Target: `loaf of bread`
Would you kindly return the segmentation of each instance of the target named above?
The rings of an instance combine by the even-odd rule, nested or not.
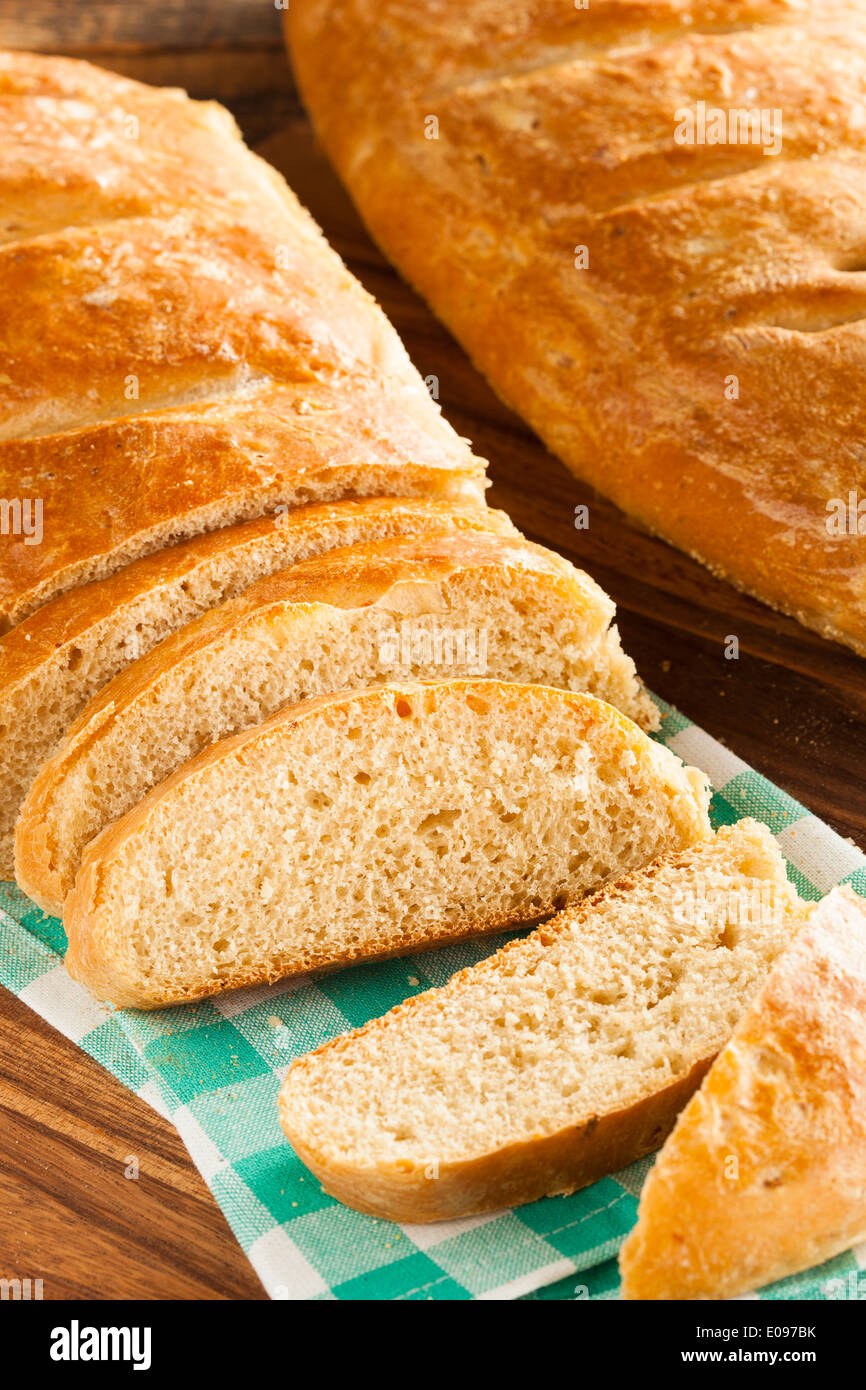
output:
[[[47,911],[60,915],[86,844],[108,823],[130,810],[153,787],[201,749],[308,697],[390,678],[481,675],[591,691],[649,728],[658,721],[655,707],[638,683],[632,661],[623,654],[613,621],[614,604],[593,581],[556,554],[524,540],[464,531],[381,541],[335,550],[259,581],[236,598],[200,616],[120,673],[88,703],[58,752],[44,764],[22,806],[15,833],[15,876],[21,888]]]
[[[69,971],[102,999],[143,1008],[193,999],[236,986],[426,947],[538,918],[665,851],[694,844],[709,833],[706,780],[610,706],[588,695],[480,679],[429,683],[398,683],[318,697],[203,751],[90,843],[65,908]]]
[[[56,597],[0,638],[0,879],[13,877],[13,828],[24,796],[36,774],[88,702],[116,674],[201,613],[233,597],[259,579],[289,565],[334,548],[387,536],[481,529],[514,535],[516,531],[503,513],[484,507],[419,499],[377,498],[300,507],[197,537],[142,558],[106,577]]]
[[[802,917],[802,909],[769,830],[745,820],[692,849],[663,856],[554,918],[536,932],[453,977],[446,987],[429,991],[294,1063],[281,1090],[282,1126],[299,1156],[331,1194],[361,1211],[407,1223],[457,1218],[575,1190],[657,1147]]]
[[[741,588],[826,635],[866,653],[866,471],[864,467],[866,336],[866,123],[861,119],[866,72],[866,8],[838,0],[596,0],[582,5],[553,0],[294,0],[285,17],[296,74],[319,135],[380,246],[428,300],[494,386],[580,478],[603,491],[627,513]]]
[[[483,500],[483,465],[446,424],[384,315],[344,267],[280,177],[243,145],[228,112],[175,91],[149,88],[74,60],[0,53],[0,499],[0,625],[17,623],[50,598],[172,542],[272,512],[280,506],[372,495],[427,496],[463,501]]]
[[[638,1222],[620,1254],[624,1295],[631,1299],[718,1299],[732,1297],[824,1262],[866,1238],[866,905],[849,889],[835,889],[815,908],[792,946],[784,953],[679,1120],[650,1173],[640,1198]]]

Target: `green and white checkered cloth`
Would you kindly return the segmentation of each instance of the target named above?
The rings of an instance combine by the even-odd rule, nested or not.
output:
[[[571,1196],[545,1199],[520,1209],[429,1226],[396,1225],[359,1214],[331,1199],[295,1156],[279,1129],[276,1102],[281,1082],[293,1058],[434,985],[501,946],[501,937],[303,980],[240,991],[198,1004],[151,1013],[104,1008],[66,974],[62,961],[66,941],[59,921],[45,916],[10,883],[0,886],[0,982],[174,1123],[269,1295],[285,1299],[416,1299],[615,1298],[619,1289],[615,1254],[635,1220],[640,1187],[652,1161],[648,1158]],[[866,858],[854,847],[672,708],[659,702],[664,718],[660,739],[684,759],[708,772],[715,790],[711,814],[716,826],[750,815],[769,825],[790,865],[790,874],[803,898],[816,899],[843,881],[866,897]],[[762,1299],[866,1298],[865,1245],[810,1272],[764,1289]]]

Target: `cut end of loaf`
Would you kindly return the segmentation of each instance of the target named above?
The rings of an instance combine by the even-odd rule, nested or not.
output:
[[[283,710],[264,724],[206,750],[147,796],[140,806],[107,828],[88,848],[66,910],[70,971],[101,997],[140,1007],[158,1006],[245,984],[415,949],[537,918],[672,847],[691,844],[708,833],[706,789],[697,792],[679,761],[611,707],[592,697],[544,687],[478,680],[390,685],[326,696]]]
[[[746,820],[694,848],[664,856],[606,888],[470,970],[295,1063],[282,1088],[280,1111],[283,1128],[298,1153],[331,1194],[359,1209],[395,1220],[423,1221],[463,1216],[575,1189],[657,1147],[803,916],[773,838],[765,828]]]

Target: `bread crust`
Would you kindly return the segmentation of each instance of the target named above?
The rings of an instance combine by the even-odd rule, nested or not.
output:
[[[484,465],[447,425],[385,316],[335,254],[279,176],[243,146],[229,115],[215,105],[195,103],[179,92],[148,88],[69,60],[0,53],[0,144],[0,211],[8,214],[0,240],[0,288],[5,308],[0,330],[0,497],[41,503],[41,544],[13,531],[0,548],[0,625],[17,622],[52,597],[171,542],[261,515],[279,505],[376,495],[426,496],[482,501]]]
[[[652,1169],[641,1194],[638,1223],[620,1253],[624,1296],[629,1299],[716,1299],[732,1297],[819,1264],[866,1237],[866,905],[848,888],[836,889],[817,906],[792,945],[783,954],[680,1119]]]
[[[147,414],[71,432],[0,444],[0,483],[6,496],[16,496],[24,477],[43,504],[43,525],[51,541],[29,546],[24,538],[8,536],[0,550],[0,629],[22,620],[48,600],[86,581],[103,578],[133,560],[191,536],[309,502],[385,495],[483,503],[483,463],[450,440],[443,421],[441,434],[415,418],[416,401],[404,390],[357,380],[339,386],[310,382],[292,387],[264,388],[247,398]],[[70,516],[69,495],[76,497],[75,513]]]
[[[312,222],[273,169],[246,149],[231,114],[215,102],[191,101],[183,90],[148,86],[77,60],[17,51],[0,53],[0,242],[17,241],[83,224],[101,224],[138,216],[169,216],[191,208],[218,216],[229,207],[262,225],[276,228],[289,214],[312,226]]]
[[[824,635],[866,654],[866,536],[848,510],[845,530],[837,525],[851,494],[866,491],[858,441],[866,432],[862,379],[866,358],[866,293],[863,285],[864,131],[847,113],[858,110],[866,73],[866,28],[862,6],[778,0],[700,4],[695,0],[599,0],[581,11],[547,0],[516,6],[505,0],[443,6],[434,0],[299,0],[284,17],[300,88],[322,140],[378,243],[434,308],[498,391],[580,478],[609,495],[625,512],[733,583]],[[783,116],[781,151],[768,157],[760,141],[678,141],[677,124],[700,103],[725,113],[741,107]]]
[[[439,1163],[435,1179],[420,1165],[394,1163],[364,1170],[344,1164],[308,1145],[292,1124],[292,1098],[288,1078],[279,1092],[280,1123],[295,1152],[331,1196],[360,1212],[396,1222],[425,1224],[524,1205],[546,1196],[567,1195],[619,1170],[658,1147],[674,1125],[678,1114],[700,1083],[713,1058],[707,1056],[662,1089],[616,1111],[580,1123],[458,1163]],[[295,1073],[296,1063],[289,1076],[300,1082]],[[328,1047],[344,1042],[342,1037]]]
[[[330,954],[327,960],[307,959],[208,982],[181,997],[174,991],[170,998],[137,976],[109,914],[101,913],[107,877],[124,846],[146,837],[148,821],[165,806],[199,794],[212,769],[233,760],[241,768],[249,759],[260,760],[273,742],[288,749],[308,720],[364,720],[364,706],[403,699],[421,699],[425,712],[431,712],[439,701],[455,696],[492,702],[519,710],[531,700],[543,718],[544,705],[570,704],[576,721],[575,737],[587,737],[597,728],[642,764],[651,763],[677,803],[682,843],[694,843],[709,835],[707,779],[694,769],[684,767],[666,749],[648,739],[629,719],[595,697],[546,687],[513,685],[494,680],[458,680],[442,682],[394,682],[372,688],[326,694],[283,709],[270,719],[202,751],[145,796],[132,811],[107,826],[87,847],[73,888],[65,904],[63,922],[68,936],[67,969],[96,995],[119,1005],[148,1009],[329,966],[338,967],[360,958],[358,950]],[[515,919],[480,915],[432,938],[408,932],[386,955],[396,955],[517,924]]]

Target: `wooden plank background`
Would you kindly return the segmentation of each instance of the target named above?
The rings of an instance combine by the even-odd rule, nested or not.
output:
[[[280,36],[280,16],[272,0],[100,0],[5,0],[0,11],[0,46],[71,54],[158,85],[181,85],[197,97],[221,99],[234,112],[250,144],[284,173],[348,264],[378,299],[396,325],[421,373],[439,377],[441,405],[451,421],[491,462],[491,502],[506,509],[527,535],[554,547],[589,570],[618,602],[623,640],[648,684],[838,829],[866,849],[866,668],[861,660],[731,590],[685,557],[624,522],[612,506],[572,478],[494,396],[450,337],[377,252],[316,144],[295,92]],[[0,991],[0,1276],[43,1278],[45,1298],[259,1298],[263,1292],[173,1129],[12,997]],[[574,507],[584,502],[590,509],[589,531],[573,530]],[[740,660],[724,659],[727,636],[739,637]],[[123,1177],[129,1154],[139,1158],[139,1180]]]

